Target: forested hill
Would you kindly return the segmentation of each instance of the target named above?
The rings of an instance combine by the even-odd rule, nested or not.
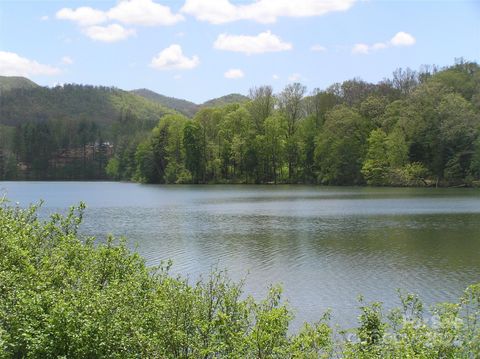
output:
[[[248,101],[248,97],[240,94],[230,94],[209,100],[201,104],[196,104],[187,100],[168,97],[147,89],[139,89],[131,91],[133,93],[159,103],[164,106],[177,111],[190,118],[194,116],[201,108],[210,107],[221,107],[229,104],[238,103],[243,103]]]
[[[34,180],[53,179],[107,179],[105,170],[106,164],[117,148],[145,137],[158,122],[161,117],[174,111],[154,102],[132,93],[115,88],[69,84],[50,88],[39,86],[24,78],[1,77],[0,87],[4,89],[0,94],[0,179],[30,179]]]
[[[200,106],[204,108],[207,107],[219,107],[224,106],[230,104],[240,103],[244,103],[250,99],[246,96],[240,94],[234,93],[233,93],[221,97],[209,100],[200,105]]]
[[[171,113],[171,110],[157,103],[131,93],[116,88],[69,84],[50,88],[37,86],[27,87],[13,87],[7,91],[2,91],[0,98],[0,124],[15,126],[25,121],[54,120],[64,119],[75,120],[86,119],[100,124],[111,123],[119,118],[121,113],[128,111],[133,115],[144,120],[157,120],[166,113]],[[2,78],[0,82],[0,86],[7,86],[9,78]]]
[[[162,95],[150,90],[146,89],[137,89],[130,92],[156,102],[166,107],[177,111],[183,114],[188,117],[193,117],[198,110],[198,105],[192,102],[183,99],[179,99]]]
[[[201,107],[217,107],[232,103],[242,103],[249,99],[241,94],[231,94],[210,100],[202,104],[197,104],[183,99],[179,99],[162,95],[147,89],[142,89],[127,91],[112,87],[68,84],[51,88],[43,87],[24,77],[14,77],[0,76],[0,124],[15,125],[23,121],[36,120],[48,120],[65,118],[78,120],[83,118],[100,123],[110,123],[118,118],[122,112],[129,111],[136,117],[146,120],[156,120],[164,114],[176,111],[192,118]]]
[[[26,89],[35,88],[39,86],[40,85],[38,85],[32,81],[24,77],[19,77],[11,76],[13,77],[5,76],[0,76],[0,94],[4,91],[8,91],[14,89]]]

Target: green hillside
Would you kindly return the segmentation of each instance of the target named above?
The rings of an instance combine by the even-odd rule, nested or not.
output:
[[[198,105],[192,102],[183,99],[179,99],[162,95],[150,90],[146,89],[138,89],[136,90],[132,90],[131,93],[145,98],[156,102],[166,107],[177,111],[183,114],[188,117],[193,117],[198,110]]]
[[[186,116],[191,118],[197,113],[199,109],[207,107],[222,107],[222,106],[234,103],[243,103],[248,101],[248,97],[240,94],[230,94],[209,100],[201,104],[196,104],[190,101],[182,99],[179,99],[162,95],[147,89],[137,89],[130,92],[160,104],[166,107],[179,112]]]
[[[37,84],[30,80],[24,77],[8,76],[0,76],[0,93],[14,89],[29,89],[39,87]]]
[[[212,99],[203,103],[200,107],[220,107],[228,104],[237,103],[243,103],[247,101],[248,101],[248,97],[245,96],[237,93],[233,93],[218,98]]]
[[[158,120],[163,114],[174,112],[157,103],[123,90],[109,87],[103,87],[69,84],[62,86],[58,86],[54,88],[38,87],[27,89],[12,89],[1,94],[0,99],[0,124],[15,125],[27,121],[62,119],[78,120],[85,119],[102,124],[108,124],[118,119],[122,112],[129,111],[134,116],[143,120]]]

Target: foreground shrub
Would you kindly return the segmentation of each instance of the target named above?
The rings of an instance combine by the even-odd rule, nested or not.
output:
[[[469,287],[458,304],[441,304],[426,314],[419,299],[412,295],[401,295],[403,307],[386,314],[379,303],[360,305],[359,327],[334,334],[327,313],[316,324],[307,324],[295,334],[289,334],[288,327],[293,316],[287,305],[281,301],[281,289],[273,286],[264,300],[257,301],[242,294],[242,283],[232,283],[224,272],[216,271],[195,283],[169,274],[170,262],[155,268],[148,268],[140,255],[129,251],[124,242],[110,238],[104,243],[95,243],[93,238],[81,239],[77,233],[85,206],[72,209],[66,217],[55,215],[45,222],[37,219],[37,208],[21,209],[2,203],[0,209],[0,358],[288,358],[475,358],[480,356],[480,285]]]

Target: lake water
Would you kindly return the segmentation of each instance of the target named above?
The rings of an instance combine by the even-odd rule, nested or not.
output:
[[[161,260],[170,259],[174,261],[173,271],[196,279],[199,275],[208,273],[212,267],[226,268],[234,279],[246,278],[245,292],[258,297],[264,295],[270,283],[282,283],[284,295],[296,312],[294,328],[304,321],[313,321],[329,308],[333,311],[334,322],[347,326],[354,324],[358,314],[356,297],[361,294],[368,300],[380,300],[388,307],[398,304],[396,288],[418,293],[427,304],[458,298],[466,286],[480,281],[480,189],[410,189],[292,186],[167,186],[104,182],[0,182],[0,192],[6,192],[9,199],[24,205],[44,199],[43,213],[62,212],[70,205],[85,201],[88,207],[82,229],[83,233],[103,238],[109,233],[127,237],[132,248],[136,247],[149,264],[158,264]]]

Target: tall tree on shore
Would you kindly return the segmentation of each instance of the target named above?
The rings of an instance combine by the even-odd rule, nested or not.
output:
[[[285,118],[287,126],[286,139],[286,147],[288,167],[288,175],[289,181],[293,181],[295,174],[295,169],[298,159],[298,151],[299,151],[295,136],[298,125],[298,123],[303,116],[303,98],[306,92],[306,87],[297,82],[286,86],[282,92],[278,95],[278,103],[281,114]]]

